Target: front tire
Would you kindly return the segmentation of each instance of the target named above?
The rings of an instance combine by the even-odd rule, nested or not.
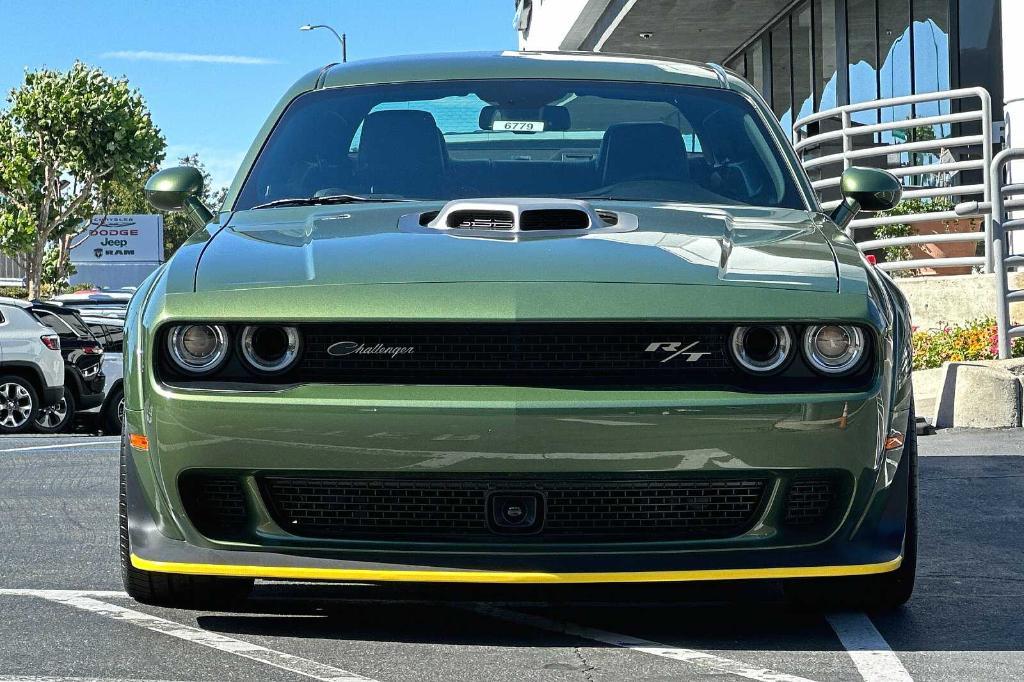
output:
[[[799,607],[812,610],[850,609],[883,611],[898,608],[910,599],[915,583],[918,548],[918,453],[915,415],[911,408],[905,441],[903,457],[908,457],[909,471],[907,517],[902,564],[894,571],[875,575],[794,580],[784,583],[783,587],[787,600]]]
[[[106,435],[120,435],[123,427],[124,403],[124,395],[123,388],[120,384],[108,397],[103,408],[101,416],[101,423],[103,430]]]
[[[120,564],[123,587],[129,596],[141,603],[172,608],[209,608],[231,606],[242,602],[250,593],[254,583],[254,579],[186,575],[147,571],[134,567],[131,562],[130,540],[128,530],[127,493],[127,444],[122,434],[120,461],[119,520]]]
[[[33,386],[26,380],[18,376],[10,375],[0,376],[0,434],[17,434],[26,431],[32,424],[37,414],[39,407],[39,398]]]
[[[73,393],[65,386],[61,400],[54,405],[42,408],[38,412],[33,422],[34,430],[40,433],[50,434],[61,433],[68,430],[74,418],[77,405]]]

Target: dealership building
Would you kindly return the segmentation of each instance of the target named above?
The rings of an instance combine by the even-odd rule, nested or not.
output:
[[[762,93],[780,121],[789,128],[797,119],[842,105],[908,95],[979,86],[991,93],[994,121],[1004,121],[1004,108],[1024,110],[1024,45],[1024,2],[1017,0],[744,0],[518,0],[516,20],[522,50],[576,50],[650,55],[719,63],[748,78]],[[888,110],[856,113],[854,121],[865,125],[942,113],[942,103],[895,106]]]

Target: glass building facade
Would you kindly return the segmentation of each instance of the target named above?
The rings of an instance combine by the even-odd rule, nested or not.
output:
[[[789,129],[796,119],[841,105],[904,95],[949,90],[951,83],[951,0],[805,0],[792,8],[730,57],[725,65],[746,77],[760,89],[783,125]],[[903,120],[948,112],[948,104],[927,103],[854,114],[855,122],[865,124]],[[908,133],[900,130],[882,133],[876,143],[902,142]],[[936,136],[948,136],[950,131],[936,128]]]

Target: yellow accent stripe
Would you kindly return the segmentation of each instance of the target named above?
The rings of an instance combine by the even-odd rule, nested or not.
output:
[[[130,559],[134,567],[145,571],[198,575],[284,579],[371,582],[396,581],[423,582],[498,583],[618,583],[800,578],[864,575],[891,572],[901,565],[902,557],[882,563],[835,566],[786,567],[743,569],[721,569],[674,571],[562,573],[494,571],[456,571],[349,569],[272,566],[203,564],[151,561],[132,554]]]

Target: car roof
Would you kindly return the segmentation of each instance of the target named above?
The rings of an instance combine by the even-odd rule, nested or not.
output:
[[[505,51],[409,55],[328,65],[321,73],[318,86],[325,87],[398,82],[468,80],[496,78],[538,78],[654,82],[720,87],[729,87],[730,81],[739,79],[726,73],[721,67],[689,61],[635,55],[583,52]]]
[[[0,304],[13,306],[25,309],[32,307],[31,303],[27,301],[10,297],[4,297],[0,296]]]

